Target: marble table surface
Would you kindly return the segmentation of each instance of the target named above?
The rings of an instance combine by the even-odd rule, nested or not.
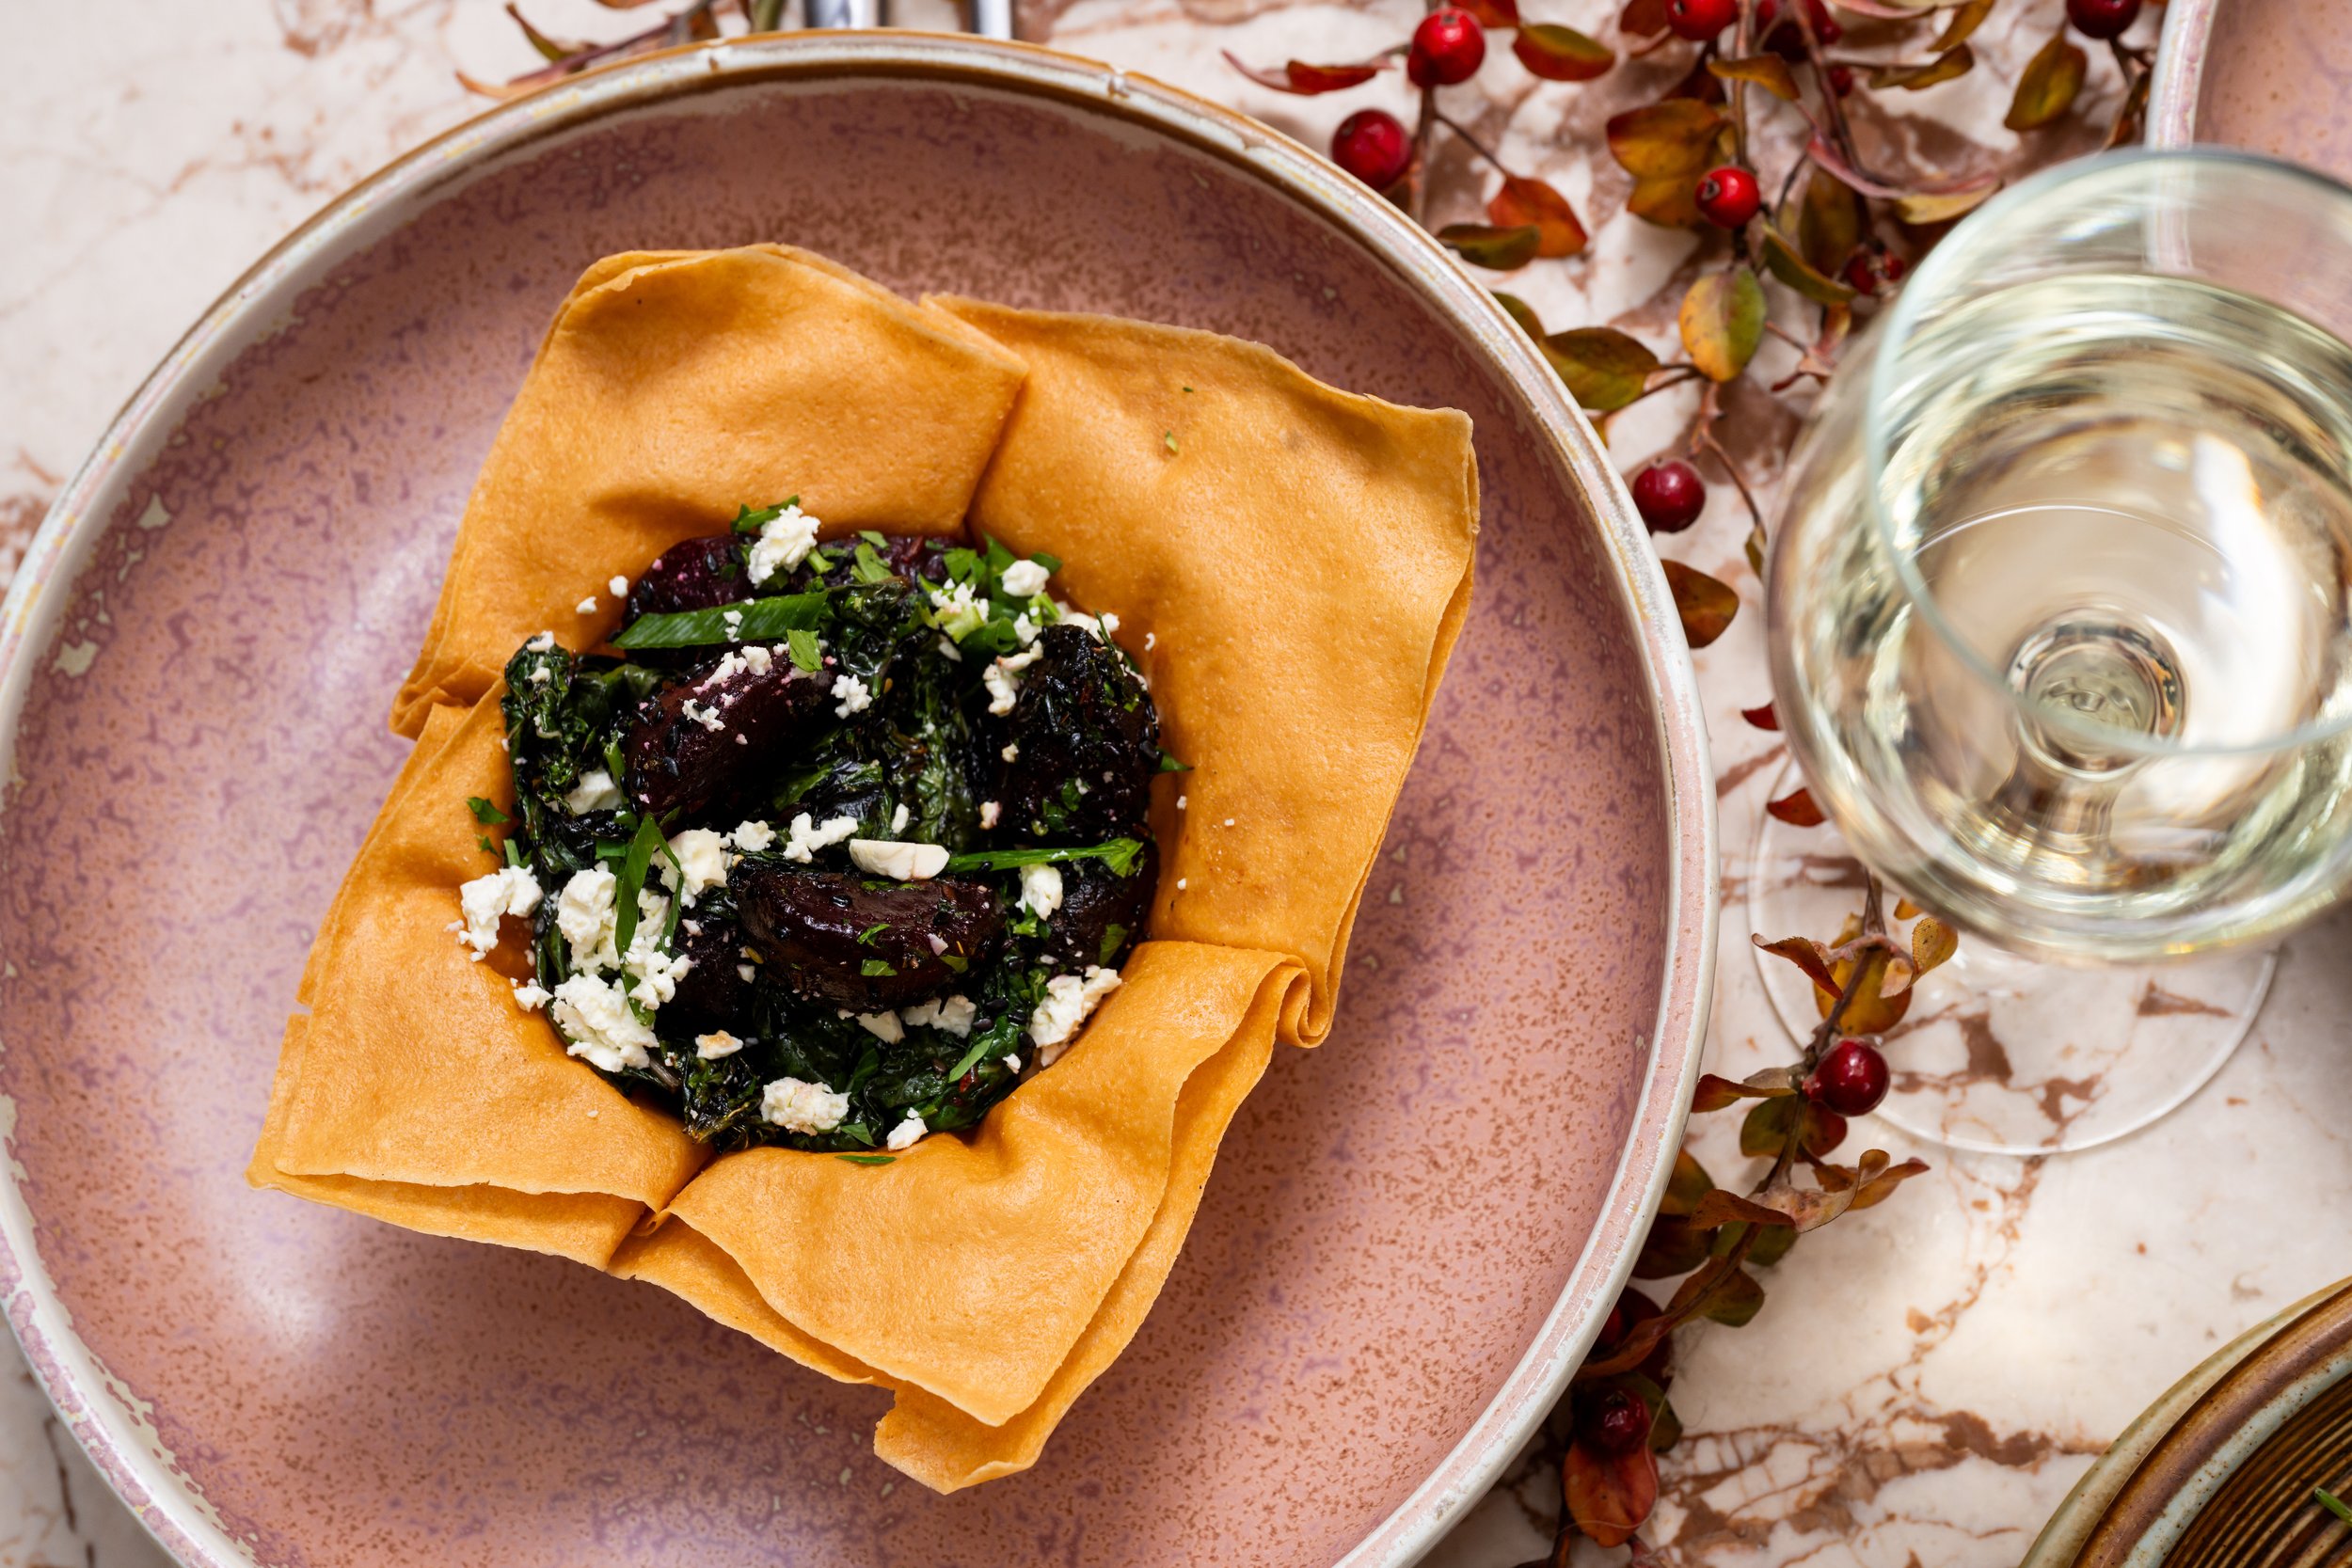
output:
[[[2145,1132],[2089,1152],[2043,1160],[1953,1155],[1866,1125],[1870,1141],[1934,1165],[1893,1201],[1812,1237],[1767,1279],[1771,1299],[1750,1326],[1685,1333],[1675,1398],[1690,1437],[1670,1458],[1652,1538],[1668,1563],[1968,1568],[2013,1563],[2093,1455],[2175,1377],[2246,1325],[2352,1270],[2352,1023],[2351,913],[2341,913],[2285,943],[2273,992],[2245,1046],[2194,1101]],[[202,6],[103,8],[3,0],[8,92],[0,96],[0,579],[102,425],[183,327],[266,245],[376,165],[475,110],[453,71],[498,79],[536,63],[494,0],[209,0]],[[1533,267],[1510,282],[1556,326],[1612,321],[1665,346],[1692,243],[1623,214],[1624,182],[1598,153],[1600,122],[1666,69],[1653,64],[1585,87],[1540,85],[1514,67],[1489,70],[1449,101],[1504,157],[1543,171],[1578,204],[1596,237],[1588,258]],[[1320,145],[1342,114],[1367,102],[1406,107],[1395,85],[1317,101],[1283,98],[1240,82],[1217,57],[1353,59],[1404,36],[1414,0],[1021,0],[1023,33],[1223,99]],[[1709,1066],[1740,1075],[1789,1054],[1748,954],[1744,902],[1760,808],[1782,762],[1774,739],[1736,717],[1768,694],[1738,502],[1721,484],[1705,520],[1668,549],[1739,588],[1747,612],[1698,662],[1719,767],[1727,902]],[[72,1448],[9,1341],[0,1345],[0,1568],[138,1568],[165,1560]],[[1907,103],[1903,135],[1922,161],[1958,172],[2064,151],[2056,140],[2024,147],[1998,124],[2018,65],[2053,30],[2056,0],[2005,0],[1979,37],[1979,69]],[[1430,1559],[1450,1568],[1506,1568],[1545,1549],[1557,1485],[1523,1463]],[[1692,405],[1660,396],[1610,433],[1628,469],[1681,436]],[[578,0],[531,0],[529,14],[552,32],[608,39],[646,18]],[[1605,0],[1529,0],[1530,14],[1607,31]],[[1724,1180],[1741,1169],[1726,1118],[1693,1146]],[[903,0],[901,22],[945,25],[947,0]]]

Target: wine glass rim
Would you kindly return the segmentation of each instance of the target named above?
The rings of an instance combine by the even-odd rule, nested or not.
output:
[[[2352,729],[2352,713],[2311,722],[2256,740],[2226,744],[2189,744],[2112,729],[2025,695],[1969,642],[1943,609],[1911,555],[1899,547],[1881,487],[1889,451],[1887,388],[1907,341],[1942,290],[1956,281],[1976,237],[2083,182],[2119,179],[2148,167],[2234,166],[2257,177],[2304,184],[2320,199],[2352,213],[2352,188],[2318,169],[2244,150],[2215,147],[2113,150],[2053,166],[1997,194],[1970,214],[1920,262],[1881,323],[1882,342],[1870,367],[1864,419],[1867,503],[1880,543],[1911,606],[1963,665],[2038,724],[2109,749],[2147,757],[2186,758],[2257,755],[2296,750]]]

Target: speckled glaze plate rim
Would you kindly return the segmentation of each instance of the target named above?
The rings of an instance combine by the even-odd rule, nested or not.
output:
[[[1597,1226],[1543,1324],[1501,1389],[1438,1468],[1342,1560],[1347,1568],[1397,1568],[1420,1559],[1484,1492],[1559,1396],[1625,1281],[1673,1167],[1711,999],[1716,940],[1717,851],[1713,777],[1693,670],[1661,566],[1607,453],[1524,334],[1440,246],[1390,204],[1298,143],[1233,111],[1098,61],[963,35],[853,30],[719,41],[619,62],[499,105],[393,162],[320,211],[257,262],[214,304],[135,392],[48,513],[0,610],[0,748],[12,774],[16,732],[34,668],[56,636],[70,585],[121,499],[119,492],[241,350],[285,320],[299,291],[352,243],[483,163],[606,117],[706,92],[764,82],[856,78],[944,81],[1004,90],[1104,114],[1216,158],[1268,184],[1366,245],[1505,378],[1586,502],[1639,639],[1639,657],[1655,708],[1670,837],[1663,975],[1636,1116]],[[79,1339],[34,1246],[33,1220],[13,1165],[0,1191],[0,1282],[10,1323],[48,1394],[104,1477],[168,1552],[194,1568],[224,1568],[251,1561],[174,1461],[135,1399]],[[0,1100],[0,1129],[13,1135],[14,1104]]]

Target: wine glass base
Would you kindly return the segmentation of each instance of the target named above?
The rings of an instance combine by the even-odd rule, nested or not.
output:
[[[2186,1101],[2216,1074],[2244,1038],[2266,992],[2277,959],[2273,952],[2227,953],[2164,964],[2079,968],[2015,957],[1963,935],[1952,959],[1919,979],[1909,1013],[1883,1042],[1893,1072],[1890,1092],[1874,1115],[1915,1137],[1959,1150],[2025,1156],[2069,1152],[2110,1142],[2149,1125]],[[1833,825],[1798,829],[1766,816],[1747,893],[1750,927],[1768,941],[1793,934],[1828,942],[1862,906],[1863,872]],[[1813,985],[1793,965],[1757,950],[1764,988],[1781,1022],[1796,1039],[1808,1038],[1821,1017]],[[1791,763],[1770,793],[1776,800],[1804,782]],[[1901,890],[1888,888],[1889,911]]]

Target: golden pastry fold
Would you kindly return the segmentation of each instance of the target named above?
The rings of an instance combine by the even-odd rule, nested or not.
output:
[[[1309,1046],[1326,1037],[1354,911],[1467,606],[1477,515],[1468,420],[1333,390],[1261,346],[1186,330],[939,298],[913,305],[817,256],[773,245],[708,253],[627,253],[592,266],[564,304],[499,436],[463,521],[431,630],[394,707],[394,727],[419,739],[320,930],[287,1033],[251,1180],[421,1230],[548,1251],[656,1284],[826,1376],[895,1389],[876,1449],[941,1492],[1026,1468],[1070,1404],[1132,1338],[1175,1260],[1229,1122],[1281,1039]],[[1151,681],[1168,750],[1192,766],[1154,786],[1161,875],[1152,933],[1075,1045],[962,1135],[933,1135],[885,1165],[771,1147],[709,1158],[664,1110],[635,1102],[571,1056],[544,1016],[516,1006],[510,982],[529,976],[518,921],[485,963],[452,936],[459,883],[494,868],[464,800],[512,799],[497,698],[505,659],[541,628],[580,649],[619,624],[607,578],[635,576],[668,546],[793,494],[833,537],[852,530],[985,534],[1063,562],[1056,592],[1110,616]]]

